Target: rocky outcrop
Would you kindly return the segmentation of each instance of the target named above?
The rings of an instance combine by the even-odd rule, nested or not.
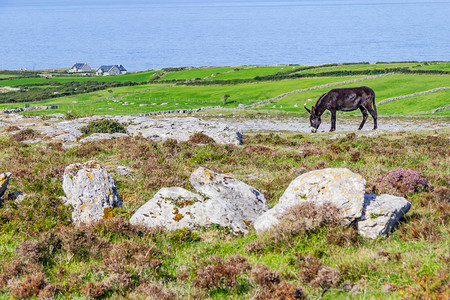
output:
[[[201,196],[179,187],[173,187],[171,188],[161,188],[154,196],[154,197],[136,211],[130,219],[130,223],[134,225],[143,225],[150,228],[162,227],[167,230],[174,230],[184,228],[195,228],[201,226],[206,226],[211,225],[211,221],[206,214],[205,199]]]
[[[235,232],[247,233],[250,224],[267,209],[265,198],[259,191],[248,185],[227,175],[214,172],[201,167],[191,174],[190,181],[199,194],[193,193],[178,187],[160,189],[152,199],[136,211],[130,220],[131,224],[140,224],[150,227],[162,227],[168,230],[173,230],[185,227],[190,228],[197,228],[214,224],[230,228]]]
[[[385,236],[395,228],[401,218],[408,212],[411,207],[411,203],[404,198],[385,194],[380,195],[370,194],[366,194],[364,200],[364,206],[363,215],[357,223],[358,233],[367,238],[375,239],[381,236]]]
[[[148,119],[127,127],[127,132],[131,135],[142,135],[143,137],[158,141],[169,139],[175,139],[179,141],[187,141],[189,137],[196,133],[202,133],[212,138],[216,142],[222,144],[231,144],[238,145],[242,144],[242,133],[234,129],[223,123],[217,122],[211,122],[192,117],[176,118],[153,120],[155,119]]]
[[[130,135],[123,133],[94,133],[78,141],[82,143],[94,141],[105,140],[116,138],[125,137]]]
[[[292,181],[281,197],[278,203],[273,208],[262,215],[257,219],[254,225],[257,232],[261,233],[278,224],[286,209],[303,202],[310,201],[316,204],[322,204],[325,202],[331,202],[341,211],[344,219],[344,224],[348,224],[356,219],[361,217],[363,208],[365,181],[361,175],[356,174],[345,168],[330,168],[326,169],[312,171],[301,175]]]
[[[9,182],[9,180],[12,175],[13,174],[9,172],[5,172],[0,174],[0,197],[2,197],[5,192]]]
[[[117,206],[122,206],[122,202],[118,195],[114,181],[104,169],[96,161],[90,161],[82,164],[78,163],[72,164],[66,167],[63,178],[63,189],[66,195],[66,203],[72,205],[74,209],[72,216],[73,221],[77,224],[86,223],[86,224],[100,220],[110,213],[111,209]]]
[[[260,234],[276,226],[285,214],[288,208],[306,201],[321,205],[326,202],[333,203],[340,212],[343,219],[342,225],[349,225],[352,221],[356,223],[360,235],[368,238],[375,239],[381,236],[385,236],[394,229],[400,219],[403,215],[409,211],[411,205],[405,198],[382,194],[384,195],[364,194],[365,180],[359,175],[354,173],[347,169],[337,168],[335,169],[326,169],[313,171],[303,174],[292,181],[280,199],[278,204],[258,218],[254,224],[257,233]]]
[[[231,204],[234,210],[226,213],[233,215],[233,219],[244,220],[247,222],[253,222],[268,209],[264,195],[259,191],[243,182],[233,178],[225,174],[220,174],[202,167],[200,167],[190,175],[190,182],[197,192],[207,197],[218,207],[223,207],[225,212],[229,210],[225,208],[225,204]],[[216,218],[219,220],[227,217],[217,213]],[[245,225],[243,220],[238,227]]]

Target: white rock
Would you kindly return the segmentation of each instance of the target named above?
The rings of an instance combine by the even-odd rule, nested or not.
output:
[[[94,133],[84,138],[79,141],[81,143],[87,142],[94,141],[109,139],[124,137],[130,135],[123,133]]]
[[[248,222],[253,222],[262,214],[268,210],[264,195],[259,191],[243,182],[224,174],[220,174],[201,167],[191,174],[190,181],[196,191],[210,199],[207,205],[213,213],[210,217],[214,223],[224,226],[231,226],[234,231],[238,231],[247,232]]]
[[[131,224],[140,224],[150,227],[162,227],[168,230],[174,230],[186,227],[194,229],[215,224],[225,227],[231,227],[234,232],[248,233],[248,226],[252,222],[267,209],[264,196],[255,189],[244,183],[223,174],[219,174],[203,168],[199,168],[192,174],[190,181],[199,193],[197,194],[178,187],[160,189],[153,198],[136,211],[130,220]]]
[[[380,195],[366,194],[364,201],[364,214],[361,219],[361,220],[357,222],[358,233],[367,238],[375,239],[381,236],[385,236],[395,228],[401,217],[408,212],[412,204],[404,198],[385,194]]]
[[[122,202],[118,195],[114,181],[109,175],[97,162],[90,161],[83,164],[77,163],[69,165],[65,170],[63,178],[63,189],[67,198],[67,203],[72,205],[74,209],[72,216],[73,221],[77,224],[84,223],[88,224],[102,219],[106,208],[112,208],[118,206],[122,206]]]
[[[363,208],[365,181],[361,175],[356,174],[345,168],[329,168],[325,169],[312,171],[301,175],[292,181],[276,205],[257,219],[254,224],[257,233],[261,233],[275,226],[288,208],[306,201],[310,201],[320,205],[326,202],[330,202],[336,205],[344,218],[344,225],[348,224],[356,219],[361,217]]]
[[[214,139],[215,142],[222,144],[231,144],[238,145],[242,144],[242,133],[230,127],[223,123],[217,122],[211,122],[192,117],[179,118],[161,119],[156,120],[150,119],[145,122],[140,122],[139,124],[129,125],[127,128],[127,132],[131,135],[141,135],[145,138],[149,138],[153,140],[158,141],[169,139],[175,139],[179,141],[187,141],[191,135],[200,132]]]
[[[195,228],[198,226],[207,226],[211,224],[205,213],[205,206],[203,197],[199,195],[179,187],[173,187],[171,188],[162,188],[155,194],[153,198],[137,210],[130,219],[130,223],[134,225],[143,225],[152,228],[161,227],[167,230],[174,230],[184,228]]]

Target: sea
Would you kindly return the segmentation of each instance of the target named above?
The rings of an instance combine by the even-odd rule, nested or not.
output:
[[[0,0],[0,69],[29,69],[68,68],[75,62],[87,62],[93,69],[103,64],[122,64],[130,71],[186,66],[225,66],[299,64],[307,65],[316,64],[359,62],[424,61],[450,61],[450,1],[438,0],[423,1],[419,0],[305,0],[291,1],[251,0],[128,0]]]

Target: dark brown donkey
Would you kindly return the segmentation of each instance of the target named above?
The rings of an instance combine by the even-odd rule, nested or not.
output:
[[[331,113],[331,127],[330,132],[335,131],[336,127],[336,111],[352,111],[359,108],[363,115],[363,119],[358,129],[361,130],[366,122],[368,116],[367,112],[368,110],[374,120],[374,130],[377,129],[377,112],[375,104],[375,93],[371,88],[364,86],[360,87],[333,89],[321,96],[315,105],[309,110],[305,105],[305,108],[310,115],[310,123],[312,132],[316,132],[321,122],[321,116],[327,108]]]

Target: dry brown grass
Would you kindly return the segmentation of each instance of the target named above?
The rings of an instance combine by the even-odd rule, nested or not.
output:
[[[250,269],[250,266],[245,258],[238,256],[234,256],[225,261],[218,256],[214,256],[209,260],[211,261],[204,266],[199,268],[193,282],[194,286],[204,289],[212,289],[220,287],[231,289],[237,285],[237,278],[242,272]]]

